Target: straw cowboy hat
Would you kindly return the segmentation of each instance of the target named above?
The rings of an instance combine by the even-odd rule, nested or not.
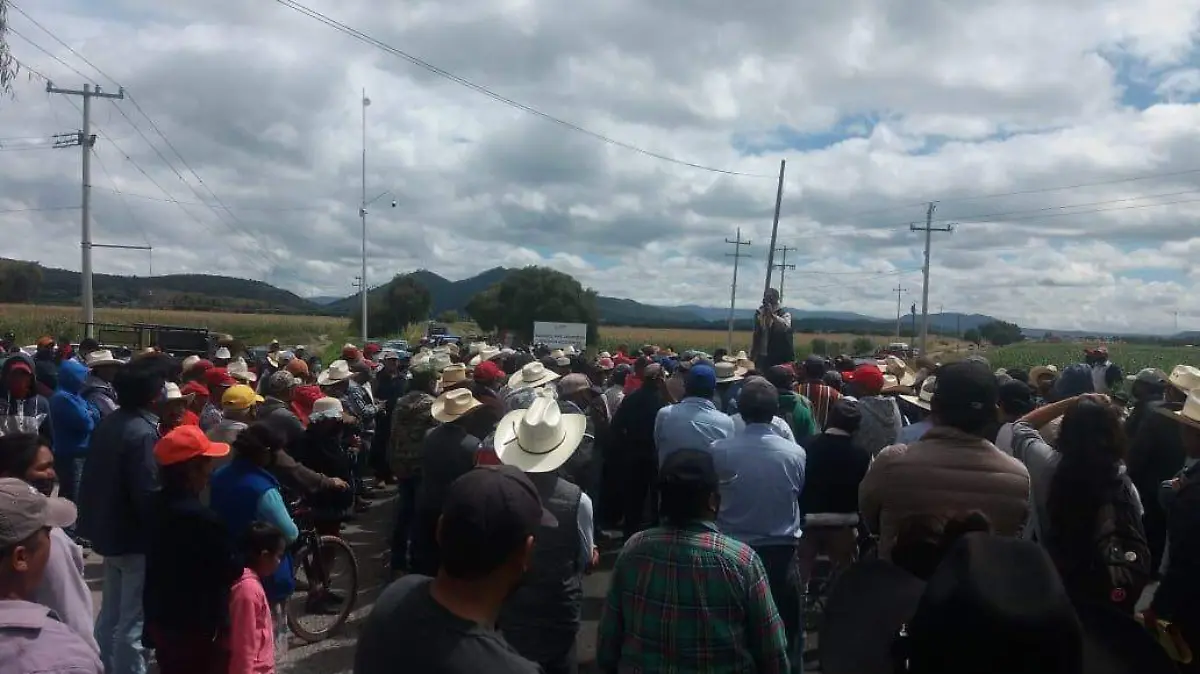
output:
[[[437,421],[445,423],[455,421],[483,404],[475,398],[470,390],[465,388],[459,388],[444,392],[431,405],[431,416]]]
[[[473,356],[480,353],[484,349],[490,347],[484,342],[474,342],[469,345],[468,351],[468,355]]]
[[[461,384],[468,381],[467,372],[467,366],[460,364],[453,364],[442,370],[439,383],[444,389],[454,385]]]
[[[125,364],[120,360],[115,358],[110,350],[97,350],[86,355],[86,364],[88,368],[92,368],[109,365],[115,365],[119,366]]]
[[[1186,394],[1200,389],[1200,370],[1195,367],[1184,365],[1177,365],[1173,370],[1167,380],[1169,384],[1178,390]]]
[[[750,361],[749,356],[745,350],[740,350],[734,357],[735,361]]]
[[[725,362],[715,364],[714,368],[716,375],[717,383],[726,383],[741,380],[745,375],[746,371],[735,366],[735,363]]]
[[[1040,377],[1050,375],[1048,376],[1057,377],[1059,371],[1056,365],[1041,365],[1033,367],[1030,371],[1029,376],[1030,381],[1036,384]]]
[[[483,362],[489,361],[497,357],[501,354],[500,349],[485,345],[478,353],[473,356],[469,362],[470,367],[476,367]]]
[[[438,372],[440,372],[449,367],[453,364],[451,357],[448,353],[433,353],[428,360],[428,365]]]
[[[253,382],[257,381],[258,377],[249,367],[244,358],[239,358],[230,362],[227,366],[228,373],[234,378],[244,382]]]
[[[350,378],[352,374],[348,363],[344,360],[336,360],[330,364],[328,368],[319,375],[317,381],[318,385],[325,386],[338,383]]]
[[[923,381],[917,396],[902,394],[898,397],[918,407],[927,411],[931,411],[931,402],[936,389],[936,376],[928,376]]]
[[[913,386],[916,381],[916,373],[901,359],[895,356],[887,356],[884,361],[885,383],[884,389],[900,387],[904,388]],[[888,378],[889,374],[892,380]]]
[[[1173,410],[1169,412],[1176,420],[1187,425],[1200,429],[1200,390],[1188,394],[1185,402],[1181,410]]]
[[[573,344],[568,344],[564,349],[564,353],[569,356],[573,355],[577,355],[580,353]]]
[[[314,401],[312,411],[309,416],[309,424],[329,419],[336,419],[340,421],[345,422],[349,416],[345,412],[343,404],[340,399],[326,396],[318,399]]]
[[[232,355],[230,351],[227,347],[219,347],[214,354],[214,358],[217,359],[227,360],[232,359]]]
[[[521,371],[513,374],[508,381],[509,388],[513,390],[541,386],[559,378],[558,374],[549,370],[539,361],[534,361],[522,367]]]
[[[516,410],[503,417],[494,435],[494,447],[498,458],[504,464],[516,467],[527,473],[544,473],[556,470],[568,460],[580,445],[586,430],[587,418],[584,414],[562,413],[557,400],[550,394],[538,394],[528,409]]]
[[[549,356],[552,358],[557,359],[566,357],[566,352],[562,349],[555,349],[550,352]]]
[[[194,398],[194,393],[183,394],[178,384],[169,381],[165,386],[165,397],[167,401],[184,401],[189,404]]]

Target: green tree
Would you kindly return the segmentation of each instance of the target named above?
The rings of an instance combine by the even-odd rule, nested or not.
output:
[[[510,332],[525,341],[532,341],[533,322],[541,321],[585,323],[588,327],[588,344],[598,344],[598,317],[595,291],[585,288],[573,277],[549,268],[530,266],[511,273],[501,282],[474,296],[465,309],[481,328],[487,331],[502,330]]]
[[[811,342],[811,351],[813,354],[824,355],[828,355],[828,350],[829,346],[828,341],[824,338],[814,338]]]
[[[0,261],[0,302],[17,303],[29,303],[35,300],[41,288],[43,277],[41,267],[34,263],[15,261]]]
[[[396,276],[386,285],[371,292],[368,298],[368,332],[373,335],[386,335],[397,334],[413,323],[427,319],[432,307],[432,298],[427,288],[410,274]],[[352,331],[361,325],[361,311],[357,304],[349,317]]]
[[[981,343],[982,337],[979,330],[974,328],[963,331],[962,340],[977,344]]]
[[[864,336],[853,339],[851,350],[854,355],[865,355],[874,353],[875,349],[875,346],[872,340]]]
[[[441,323],[457,323],[460,319],[459,313],[456,311],[451,309],[440,312],[436,317],[436,320]]]
[[[1024,340],[1024,336],[1021,331],[1020,327],[1016,324],[997,320],[985,324],[979,327],[979,332],[981,336],[995,346],[1002,346],[1019,342]]]

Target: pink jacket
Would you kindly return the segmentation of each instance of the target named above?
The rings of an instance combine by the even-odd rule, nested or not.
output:
[[[244,569],[242,576],[232,585],[230,599],[230,626],[228,639],[229,661],[229,671],[241,674],[275,674],[274,628],[270,609],[260,578],[250,569]]]

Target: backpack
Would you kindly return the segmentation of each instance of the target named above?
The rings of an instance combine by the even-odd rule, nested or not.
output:
[[[1122,474],[1122,484],[1111,499],[1100,508],[1097,517],[1097,531],[1095,539],[1096,560],[1101,566],[1103,573],[1098,574],[1098,580],[1105,581],[1108,597],[1114,606],[1131,615],[1145,588],[1152,580],[1152,558],[1144,531],[1141,516],[1129,478]]]

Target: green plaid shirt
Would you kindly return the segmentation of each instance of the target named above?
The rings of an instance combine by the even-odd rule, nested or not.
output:
[[[597,660],[602,672],[728,674],[751,673],[784,674],[789,670],[785,630],[770,592],[763,564],[750,547],[720,533],[712,522],[697,522],[682,528],[660,527],[641,532],[630,538],[617,560],[599,627]]]

